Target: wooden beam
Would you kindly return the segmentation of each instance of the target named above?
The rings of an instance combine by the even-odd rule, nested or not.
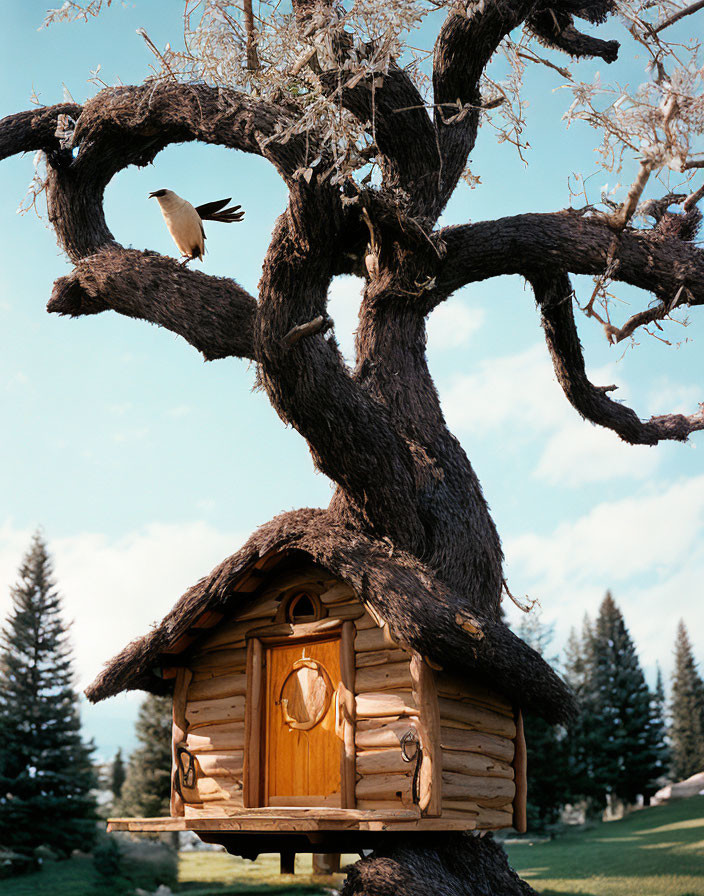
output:
[[[280,853],[280,874],[287,874],[291,875],[295,874],[295,861],[296,855],[295,851],[289,850],[285,850]]]
[[[519,708],[516,715],[516,728],[515,751],[513,765],[515,776],[516,791],[513,803],[513,827],[519,833],[525,833],[527,829],[527,750],[524,731],[522,713]]]
[[[355,697],[356,677],[354,644],[356,631],[353,621],[345,621],[342,627],[340,646],[340,658],[341,688],[340,697],[343,714],[341,765],[341,807],[352,810],[356,804],[356,757],[355,736],[356,710]]]
[[[472,704],[440,697],[438,700],[441,719],[443,723],[454,720],[469,725],[474,729],[512,739],[516,737],[516,726],[514,720],[498,712]]]
[[[444,749],[473,752],[478,753],[511,763],[514,757],[515,749],[514,742],[510,739],[477,731],[460,728],[445,727],[441,725],[441,744]]]
[[[170,810],[172,816],[184,816],[184,802],[176,787],[176,782],[179,778],[180,772],[177,757],[177,747],[185,742],[188,729],[188,723],[186,716],[187,693],[192,675],[190,670],[184,667],[177,669],[172,708],[172,764]]]
[[[419,731],[423,753],[420,770],[419,787],[419,805],[423,814],[430,816],[440,816],[442,812],[442,756],[440,726],[440,715],[434,673],[420,655],[414,653],[410,662],[410,672],[413,682],[413,692],[415,701],[419,708]]]
[[[252,638],[248,643],[247,666],[248,691],[245,708],[245,745],[243,787],[243,799],[245,807],[259,807],[262,801],[262,767],[264,703],[263,670],[263,644],[258,638]]]

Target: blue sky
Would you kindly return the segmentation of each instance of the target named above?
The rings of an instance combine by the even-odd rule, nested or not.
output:
[[[53,281],[70,269],[44,219],[14,213],[34,172],[29,154],[0,164],[0,341],[0,410],[3,422],[0,475],[0,614],[9,606],[8,589],[33,530],[41,525],[50,544],[73,633],[79,681],[88,684],[104,661],[162,616],[188,586],[237,548],[254,528],[284,509],[327,504],[331,486],[313,467],[305,442],[279,421],[263,394],[253,391],[254,368],[236,358],[205,364],[194,350],[167,331],[109,313],[72,321],[45,313]],[[511,590],[540,599],[545,620],[556,622],[556,648],[586,611],[593,615],[607,587],[612,587],[651,676],[657,659],[669,671],[677,619],[686,618],[701,658],[704,506],[701,433],[688,444],[634,449],[577,418],[554,381],[530,291],[517,276],[465,288],[432,315],[429,325],[429,357],[449,422],[475,465],[503,538]],[[209,227],[205,272],[233,277],[254,293],[273,222],[285,203],[285,187],[261,159],[193,144],[168,148],[149,168],[123,171],[108,188],[105,212],[116,238],[128,246],[176,253],[149,191],[167,186],[197,203],[230,195],[247,210],[244,225]],[[97,90],[87,79],[98,64],[105,82],[138,83],[148,72],[150,57],[135,29],[144,26],[157,45],[180,39],[179,3],[157,0],[114,5],[97,20],[39,30],[44,2],[11,0],[4,8],[0,88],[0,117],[29,107],[33,90],[46,105],[63,100],[64,85],[78,102]],[[594,172],[598,139],[584,124],[566,130],[560,120],[571,99],[550,69],[538,69],[528,77],[528,168],[486,128],[471,159],[482,186],[458,190],[443,218],[446,224],[523,212],[556,210],[568,204],[567,178],[573,171]],[[678,349],[646,337],[634,349],[610,348],[596,324],[579,321],[589,369],[596,383],[620,383],[619,395],[645,416],[676,409],[691,412],[704,397],[704,366],[695,314],[689,329],[670,324],[668,338],[684,342]],[[84,711],[84,723],[104,756],[132,744],[131,722],[139,697],[124,697]],[[332,286],[331,313],[344,348],[349,355],[361,282],[343,277]],[[585,80],[600,72],[634,84],[644,79],[644,60],[629,58],[610,68],[597,61],[579,66]],[[614,176],[599,172],[592,180],[592,200]],[[643,301],[636,291],[617,289],[624,302]],[[576,284],[584,302],[592,282],[584,278]]]

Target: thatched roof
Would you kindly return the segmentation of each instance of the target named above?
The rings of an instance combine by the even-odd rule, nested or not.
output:
[[[256,531],[244,546],[186,592],[160,624],[145,636],[131,643],[110,662],[85,692],[93,703],[127,690],[141,689],[156,693],[167,693],[171,684],[158,676],[165,654],[179,653],[179,644],[190,644],[193,625],[209,610],[235,615],[255,599],[255,593],[236,590],[263,559],[296,552],[322,566],[354,588],[361,600],[388,623],[392,637],[450,672],[479,679],[509,697],[515,703],[552,721],[563,721],[573,710],[573,694],[543,659],[504,624],[476,613],[465,598],[440,582],[428,568],[411,555],[393,550],[389,543],[374,540],[333,520],[325,510],[305,509],[281,515]]]

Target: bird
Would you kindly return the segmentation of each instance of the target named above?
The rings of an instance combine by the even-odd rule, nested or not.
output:
[[[240,205],[227,208],[231,198],[209,202],[196,207],[169,189],[160,189],[150,193],[148,198],[156,198],[169,231],[183,258],[183,265],[194,259],[203,260],[206,238],[202,221],[209,220],[231,223],[241,221],[245,214]]]

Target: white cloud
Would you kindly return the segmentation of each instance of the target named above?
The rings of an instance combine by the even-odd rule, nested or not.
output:
[[[533,444],[540,457],[533,473],[538,478],[549,483],[576,487],[617,478],[643,479],[653,473],[660,461],[659,453],[645,446],[630,446],[621,441],[615,433],[584,421],[569,404],[556,380],[546,348],[541,344],[537,344],[517,354],[481,362],[476,373],[455,377],[441,392],[443,407],[451,429],[489,437],[499,431],[510,433],[511,446]],[[599,385],[620,382],[619,394],[628,392],[614,364],[590,372],[591,380]]]
[[[485,311],[480,307],[469,308],[458,298],[451,298],[438,306],[429,317],[427,327],[429,350],[439,350],[457,348],[467,344],[475,333],[482,327],[485,317]]]
[[[556,623],[559,640],[563,640],[572,625],[580,626],[584,611],[594,616],[606,589],[612,588],[645,663],[652,666],[657,660],[669,668],[677,619],[685,618],[701,654],[704,644],[697,633],[704,631],[704,605],[700,599],[704,570],[704,479],[703,475],[677,481],[659,493],[651,492],[618,501],[603,501],[580,518],[560,525],[548,535],[526,534],[506,539],[504,543],[509,581],[518,593],[526,592],[540,600]]]
[[[142,635],[169,610],[184,591],[240,546],[246,537],[240,533],[219,531],[201,521],[181,524],[154,523],[121,537],[111,538],[95,533],[84,533],[58,538],[47,535],[50,550],[54,558],[57,583],[64,598],[65,620],[73,620],[71,635],[80,688],[85,687],[95,676],[106,662],[133,639]],[[0,617],[4,620],[11,604],[9,588],[16,580],[17,570],[31,539],[31,530],[21,530],[8,523],[0,526]]]
[[[538,345],[517,354],[481,361],[476,373],[456,376],[450,380],[449,386],[441,389],[443,409],[452,430],[485,433],[509,427],[513,437],[522,435],[531,437],[553,427],[565,419],[564,396],[554,379],[544,346]]]
[[[652,415],[657,415],[669,413],[677,413],[690,414],[696,411],[700,402],[704,401],[704,390],[699,386],[681,384],[673,382],[666,377],[657,382],[650,394],[648,404],[648,412]]]
[[[633,446],[622,441],[611,431],[589,424],[573,412],[571,417],[549,437],[535,471],[537,477],[551,483],[578,486],[615,478],[644,478],[654,471],[660,461],[657,449],[650,446]]]

